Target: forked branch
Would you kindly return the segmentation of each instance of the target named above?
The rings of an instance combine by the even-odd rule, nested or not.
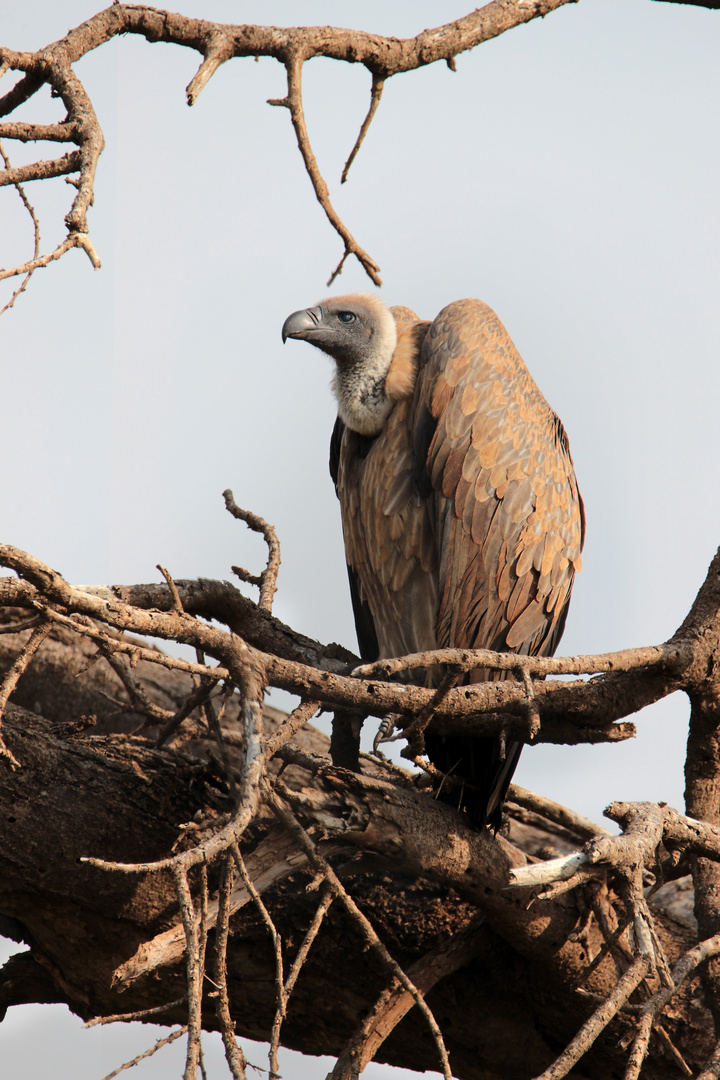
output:
[[[494,0],[454,22],[402,39],[330,27],[301,27],[285,29],[255,25],[232,25],[191,18],[143,5],[113,4],[74,29],[62,39],[34,53],[0,47],[0,76],[11,70],[24,73],[17,83],[0,99],[0,116],[9,116],[47,83],[63,102],[67,114],[61,123],[10,121],[0,125],[0,138],[29,142],[51,141],[75,143],[78,149],[62,157],[12,169],[7,161],[0,173],[0,185],[77,173],[77,192],[66,219],[68,238],[53,251],[40,256],[38,250],[28,262],[0,272],[0,278],[27,274],[59,258],[73,247],[83,247],[96,268],[101,265],[88,236],[87,211],[93,200],[95,170],[105,141],[91,103],[72,66],[83,56],[117,36],[134,33],[145,37],[148,42],[170,43],[199,51],[204,59],[186,90],[188,105],[193,105],[206,84],[221,65],[234,58],[269,56],[286,66],[288,81],[288,97],[270,103],[288,107],[303,161],[317,198],[331,226],[343,240],[344,253],[330,280],[339,275],[348,256],[355,255],[374,284],[380,284],[379,265],[357,242],[335,210],[308,137],[303,108],[301,82],[303,63],[321,55],[344,63],[362,63],[372,76],[371,106],[342,175],[343,183],[379,103],[386,79],[444,59],[452,68],[456,56],[514,27],[543,16],[573,0]]]

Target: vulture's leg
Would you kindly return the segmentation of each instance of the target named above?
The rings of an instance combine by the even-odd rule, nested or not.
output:
[[[336,766],[359,772],[360,735],[365,714],[357,710],[351,709],[336,709],[333,716],[330,749],[332,762]]]

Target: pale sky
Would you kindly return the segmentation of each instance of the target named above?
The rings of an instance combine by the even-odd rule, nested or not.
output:
[[[382,268],[384,298],[431,318],[450,300],[475,295],[495,307],[542,390],[566,426],[587,511],[587,542],[560,653],[589,653],[660,642],[674,633],[694,599],[720,539],[719,325],[720,13],[650,0],[582,0],[459,57],[454,75],[444,63],[391,80],[364,146],[342,189],[338,177],[368,105],[370,82],[366,70],[316,59],[305,67],[305,104],[310,135],[339,213]],[[183,91],[199,65],[196,53],[128,37],[104,46],[76,65],[106,134],[89,229],[104,268],[96,273],[79,250],[38,274],[0,324],[0,377],[6,408],[1,431],[3,541],[25,548],[78,584],[159,581],[158,561],[176,577],[230,577],[231,563],[260,568],[265,548],[223,510],[222,489],[276,525],[283,555],[275,613],[303,633],[356,648],[337,505],[326,465],[334,413],[328,361],[310,347],[280,344],[280,328],[289,312],[320,300],[343,249],[311,194],[286,111],[264,103],[285,93],[284,70],[275,61],[232,61],[219,70],[190,110]],[[597,819],[612,799],[662,799],[681,809],[688,702],[680,694],[638,716],[638,739],[613,747],[525,749],[516,780]],[[95,1080],[152,1042],[154,1028],[124,1032],[76,1033],[80,1023],[55,1009],[13,1009],[0,1032],[2,1061],[19,1063],[9,1080]],[[330,23],[405,37],[468,12],[460,2],[186,0],[182,13],[229,22]],[[99,9],[91,0],[0,0],[0,42],[18,49],[47,45]],[[6,187],[0,199],[0,266],[23,261],[31,255],[31,234],[15,193]],[[72,193],[62,179],[27,189],[40,215],[44,251],[58,244]],[[139,1080],[181,1075],[179,1047],[133,1070]],[[352,259],[330,292],[374,289]],[[60,119],[62,110],[46,96],[23,108],[22,119]],[[291,1059],[284,1076],[324,1078],[328,1063]],[[34,159],[33,149],[7,146],[15,165]],[[57,1042],[32,1036],[49,1015]],[[64,1067],[57,1045],[72,1037],[72,1057]],[[369,1080],[395,1074],[375,1066]]]

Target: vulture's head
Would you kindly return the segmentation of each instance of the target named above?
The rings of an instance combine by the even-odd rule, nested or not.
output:
[[[365,435],[376,435],[382,428],[394,404],[385,394],[385,380],[397,343],[397,333],[395,321],[389,309],[375,296],[356,293],[327,299],[312,307],[296,311],[287,318],[282,329],[283,342],[290,338],[308,341],[332,357],[337,367],[332,385],[337,400],[339,414],[348,427]]]

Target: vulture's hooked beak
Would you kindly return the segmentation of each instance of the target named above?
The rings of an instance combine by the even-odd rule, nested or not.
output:
[[[312,308],[304,309],[292,313],[285,321],[282,328],[282,336],[283,344],[289,338],[304,340],[312,340],[313,334],[319,331],[326,329],[323,325],[323,313],[320,305]]]

